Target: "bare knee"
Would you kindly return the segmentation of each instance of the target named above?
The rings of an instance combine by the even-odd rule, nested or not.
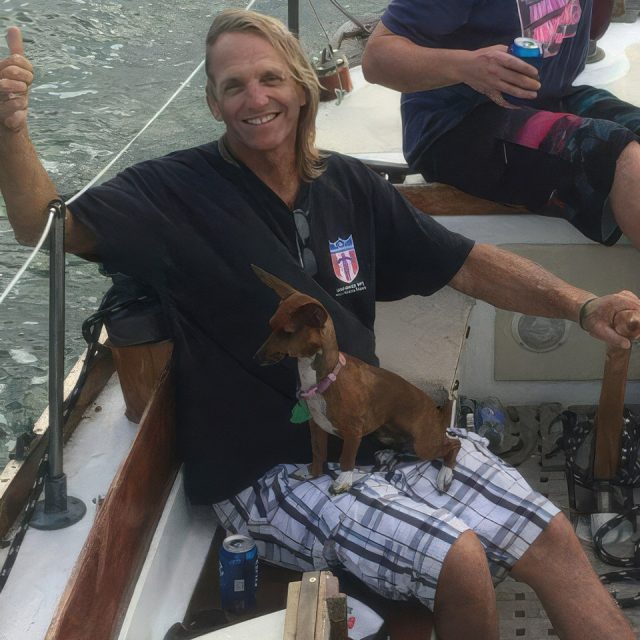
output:
[[[452,546],[445,558],[438,582],[435,601],[435,608],[447,605],[448,598],[447,594],[452,590],[465,592],[465,599],[494,599],[494,590],[485,551],[477,536],[472,531],[465,531]]]
[[[552,518],[547,526],[533,544],[532,548],[537,545],[544,547],[566,544],[573,546],[581,547],[579,541],[570,522],[563,513],[559,513]]]
[[[473,531],[468,530],[461,534],[458,539],[454,542],[445,558],[443,566],[442,573],[455,572],[461,570],[467,572],[470,563],[488,569],[486,554],[484,548],[476,535]]]
[[[640,174],[640,145],[636,142],[631,142],[624,149],[618,158],[613,182],[610,194],[610,202],[616,222],[635,247],[640,249],[640,218],[638,214],[638,178]]]
[[[514,566],[511,573],[514,578],[531,584],[538,578],[543,576],[547,570],[551,572],[578,571],[591,570],[590,564],[575,533],[571,524],[563,514],[559,513],[551,520],[547,526]]]

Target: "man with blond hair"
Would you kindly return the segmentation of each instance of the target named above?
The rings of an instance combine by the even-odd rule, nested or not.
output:
[[[373,329],[376,299],[396,299],[412,294],[428,295],[446,285],[496,305],[524,313],[579,320],[592,335],[627,349],[636,335],[617,334],[612,320],[618,311],[640,310],[640,300],[628,291],[600,297],[567,284],[528,260],[450,232],[408,204],[388,183],[354,159],[335,154],[319,155],[314,143],[319,84],[299,44],[279,21],[252,12],[229,9],[216,16],[207,38],[207,102],[214,117],[226,125],[226,133],[217,141],[137,164],[78,198],[68,213],[66,248],[73,254],[97,256],[111,272],[123,272],[154,288],[161,300],[173,333],[178,437],[188,494],[193,501],[211,503],[225,529],[253,536],[263,560],[301,570],[342,566],[378,593],[393,599],[417,599],[432,611],[439,639],[497,639],[498,623],[493,581],[510,575],[531,585],[541,598],[561,638],[633,638],[633,632],[591,568],[568,521],[551,502],[530,488],[520,475],[488,451],[485,439],[459,431],[462,443],[452,485],[445,494],[434,489],[439,463],[402,459],[393,451],[376,451],[372,440],[361,447],[359,463],[367,473],[347,492],[334,497],[328,490],[339,469],[331,463],[324,476],[308,478],[309,430],[288,423],[298,384],[293,362],[261,368],[252,357],[265,336],[275,297],[250,271],[254,263],[321,301],[333,318],[341,349],[375,364]],[[17,239],[32,245],[44,228],[46,206],[57,191],[39,161],[26,129],[28,91],[34,76],[17,28],[8,30],[10,55],[0,62],[0,185]],[[352,262],[347,272],[334,266],[330,249],[342,241]]]

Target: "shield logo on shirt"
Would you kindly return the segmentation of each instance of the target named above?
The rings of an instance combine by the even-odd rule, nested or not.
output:
[[[334,272],[338,279],[348,284],[352,282],[356,277],[359,271],[359,266],[352,236],[351,234],[347,239],[338,238],[335,242],[329,242],[330,254]]]

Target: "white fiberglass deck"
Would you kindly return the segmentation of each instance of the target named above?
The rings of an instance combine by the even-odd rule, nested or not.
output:
[[[95,499],[106,494],[115,473],[128,452],[138,428],[124,417],[124,404],[117,376],[114,375],[97,399],[87,409],[82,420],[64,449],[64,469],[68,483],[68,494],[82,500],[88,508],[85,516],[77,523],[68,528],[55,531],[28,530],[7,583],[0,596],[0,640],[43,640],[64,589],[93,522],[96,511]]]

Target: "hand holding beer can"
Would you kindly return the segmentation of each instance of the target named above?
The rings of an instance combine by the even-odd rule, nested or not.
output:
[[[543,60],[543,51],[540,43],[534,39],[526,37],[517,37],[509,47],[509,53],[521,59],[525,62],[535,67],[540,70]]]
[[[222,609],[237,614],[248,612],[256,606],[256,596],[258,577],[258,563],[257,548],[254,540],[248,536],[238,535],[232,535],[224,539],[219,554],[220,592]]]

